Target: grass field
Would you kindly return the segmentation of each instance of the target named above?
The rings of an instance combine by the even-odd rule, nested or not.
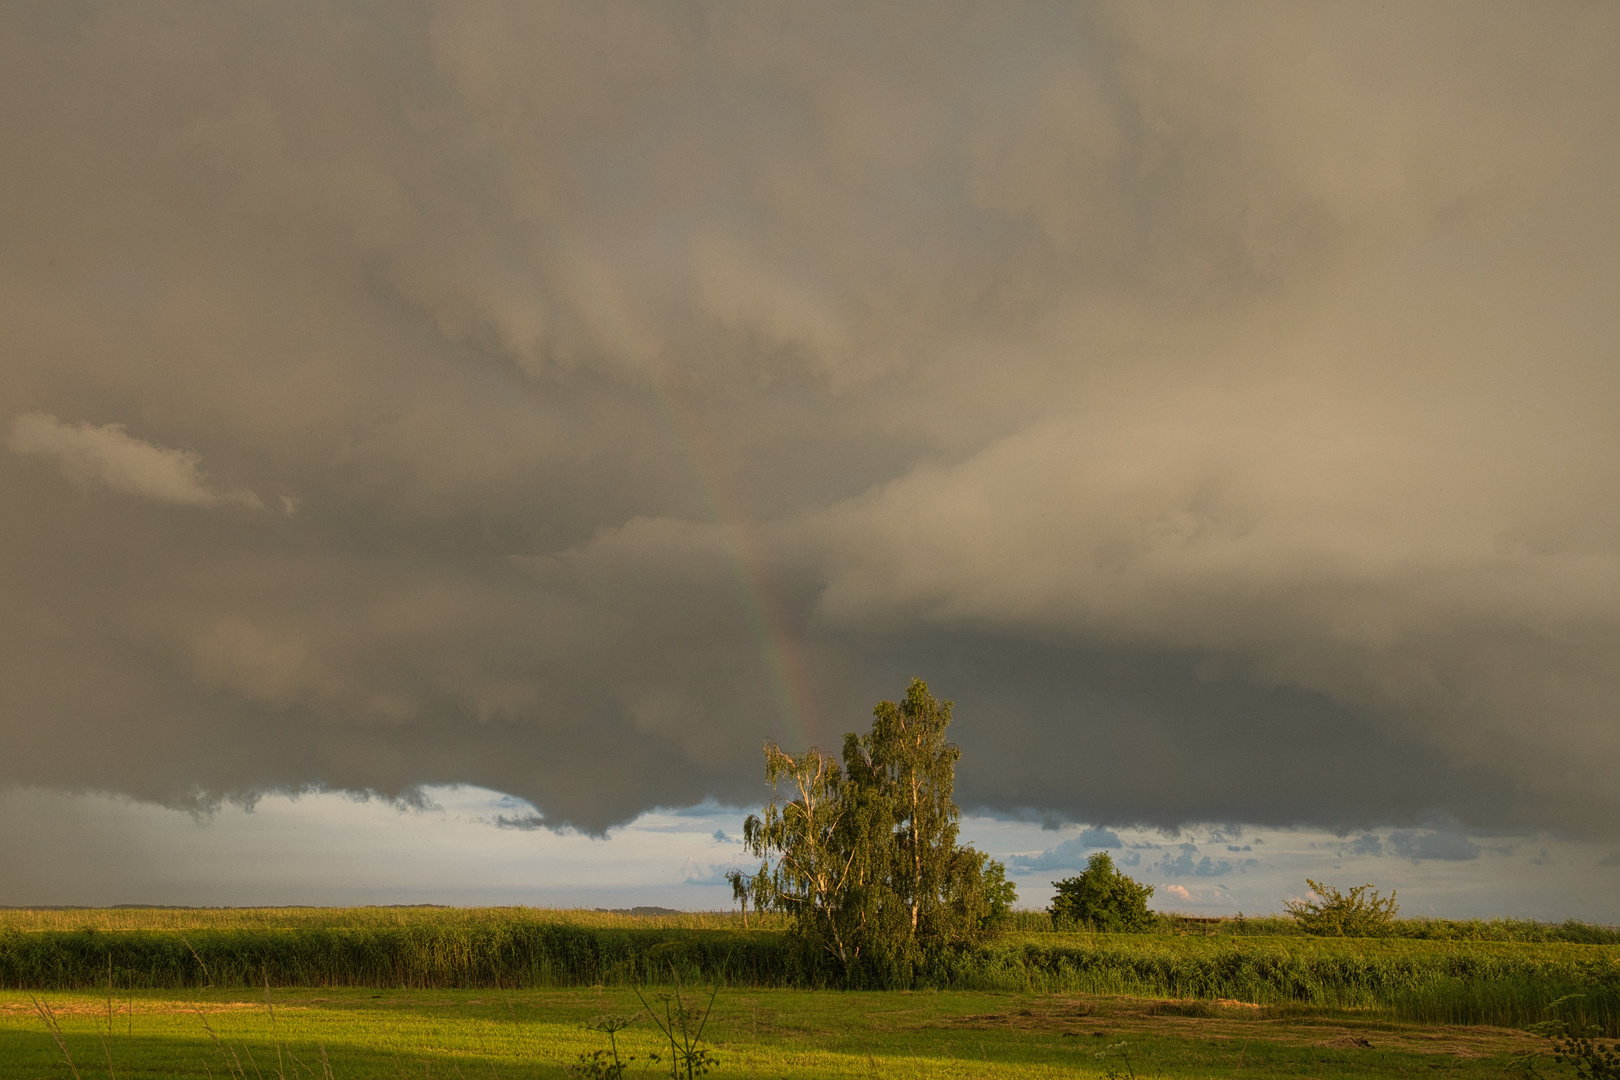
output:
[[[861,992],[821,988],[795,961],[777,922],[717,913],[641,916],[531,909],[132,909],[0,912],[0,1078],[74,1076],[31,997],[48,1002],[81,1077],[508,1077],[554,1077],[581,1052],[607,1047],[606,1037],[582,1027],[591,1017],[639,1011],[631,986],[668,994],[673,979],[721,985],[710,1037],[723,1064],[716,1076],[1241,1076],[1502,1075],[1518,1055],[1543,1045],[1517,1029],[1550,1017],[1620,1035],[1620,945],[1572,943],[1605,931],[1507,924],[1431,924],[1421,932],[1376,939],[1310,939],[1255,919],[1249,933],[1111,935],[1055,932],[1035,917],[993,944],[960,955],[927,973],[931,989]],[[620,1037],[629,1053],[656,1045],[645,1017]]]
[[[1357,1012],[1079,995],[934,992],[720,991],[706,1037],[721,1061],[716,1078],[925,1077],[1047,1078],[1080,1076],[1199,1077],[1298,1077],[1444,1076],[1448,1080],[1507,1075],[1519,1054],[1543,1050],[1540,1040],[1510,1030],[1403,1024]],[[563,1067],[582,1053],[608,1046],[606,1037],[582,1026],[602,1014],[634,1014],[641,1005],[627,989],[460,991],[293,990],[106,995],[56,993],[48,997],[80,1076],[143,1080],[156,1077],[298,1077],[528,1080],[564,1076]],[[26,994],[0,994],[0,1075],[21,1080],[71,1076],[61,1052]],[[644,1019],[618,1036],[623,1051],[643,1055],[661,1044]],[[629,1075],[660,1076],[637,1060]],[[1549,1077],[1558,1072],[1544,1056],[1539,1067]]]

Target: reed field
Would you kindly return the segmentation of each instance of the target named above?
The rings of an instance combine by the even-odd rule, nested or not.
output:
[[[787,919],[778,913],[749,913],[745,919],[735,911],[713,911],[634,914],[593,909],[555,909],[522,907],[466,908],[422,905],[353,907],[171,908],[136,906],[105,908],[0,908],[0,931],[222,930],[444,926],[481,926],[515,924],[559,924],[591,928],[690,929],[786,929]],[[1413,918],[1394,920],[1387,936],[1414,940],[1589,944],[1620,945],[1620,928],[1579,922],[1545,923],[1513,918],[1456,920]],[[1206,925],[1181,923],[1173,916],[1161,916],[1152,934],[1166,936],[1305,937],[1295,920],[1284,916],[1246,917],[1240,915]],[[1046,912],[1025,909],[1013,911],[1006,929],[1019,935],[1056,933]]]
[[[676,912],[665,914],[635,914],[587,909],[560,909],[517,907],[466,907],[416,906],[214,908],[117,907],[113,908],[0,908],[0,931],[150,931],[414,928],[477,928],[558,924],[591,929],[671,929],[698,930],[744,928],[743,918],[735,912]],[[788,924],[783,915],[748,913],[747,927],[782,929]]]
[[[24,991],[86,991],[111,985],[115,992],[258,987],[397,990],[517,990],[715,984],[732,990],[823,989],[836,985],[824,968],[795,948],[778,923],[722,913],[639,916],[532,909],[367,908],[133,909],[6,912],[0,915],[0,988]],[[1211,932],[1105,935],[1018,928],[989,944],[941,955],[917,973],[907,989],[970,992],[1112,995],[1193,1002],[1237,1001],[1257,1006],[1359,1011],[1391,1021],[1520,1027],[1553,1017],[1620,1036],[1620,945],[1411,935],[1358,939],[1234,933],[1224,924]]]

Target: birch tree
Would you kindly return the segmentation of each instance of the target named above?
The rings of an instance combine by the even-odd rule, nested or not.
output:
[[[938,702],[921,679],[913,679],[902,702],[881,701],[874,709],[874,723],[863,743],[895,820],[896,865],[893,886],[906,909],[909,936],[928,938],[946,929],[938,923],[949,878],[964,871],[955,858],[960,814],[953,800],[955,767],[961,750],[944,739],[951,717],[952,702]]]
[[[759,814],[748,817],[743,830],[746,847],[763,862],[748,881],[756,910],[771,908],[790,913],[796,935],[835,962],[847,978],[863,967],[883,981],[904,980],[933,951],[982,937],[1006,916],[1016,893],[1000,865],[974,849],[958,845],[960,813],[953,800],[954,770],[961,751],[945,739],[952,703],[935,700],[922,680],[913,680],[903,702],[879,702],[869,733],[845,735],[842,765],[816,748],[795,756],[768,742],[765,748],[767,778],[779,794]],[[739,889],[746,878],[739,871],[732,884]]]
[[[765,745],[767,779],[778,792],[785,786],[791,795],[781,806],[774,797],[761,815],[750,815],[744,823],[744,845],[764,861],[752,878],[756,910],[772,908],[789,913],[803,936],[817,943],[847,970],[860,960],[865,915],[858,902],[863,881],[869,877],[868,854],[850,835],[856,825],[856,801],[845,797],[842,771],[837,761],[813,747],[801,755],[788,754],[771,742]]]

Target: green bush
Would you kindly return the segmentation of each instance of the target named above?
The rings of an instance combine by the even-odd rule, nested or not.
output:
[[[1054,927],[1060,929],[1081,929],[1105,932],[1140,932],[1149,928],[1154,919],[1147,909],[1147,901],[1153,894],[1153,887],[1139,883],[1117,870],[1107,852],[1098,852],[1089,858],[1087,868],[1080,875],[1052,883],[1058,890],[1049,909]]]
[[[1307,878],[1307,883],[1318,900],[1288,901],[1287,906],[1304,933],[1321,936],[1370,937],[1393,935],[1395,931],[1398,908],[1395,891],[1383,899],[1369,883],[1357,886],[1344,893],[1331,886]]]

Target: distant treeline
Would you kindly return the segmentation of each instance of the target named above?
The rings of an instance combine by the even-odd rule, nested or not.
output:
[[[637,926],[621,915],[625,925],[592,925],[557,920],[410,918],[397,925],[322,926],[258,929],[0,931],[0,985],[7,989],[96,990],[112,982],[113,990],[218,987],[524,988],[717,983],[733,987],[826,987],[841,985],[836,974],[782,931]],[[1457,938],[1345,939],[1223,933],[1212,936],[1014,933],[992,943],[932,955],[895,988],[1048,991],[1157,997],[1184,1011],[1223,998],[1276,1009],[1370,1009],[1400,1020],[1519,1026],[1555,1017],[1620,1035],[1620,946]]]
[[[563,924],[604,929],[786,929],[789,920],[777,913],[749,913],[746,921],[735,911],[682,912],[664,908],[599,909],[493,908],[460,908],[429,905],[350,907],[188,908],[124,905],[110,908],[0,908],[0,931],[157,930],[272,930],[310,928],[358,929],[374,927],[484,927]],[[1510,918],[1462,920],[1410,918],[1394,920],[1382,936],[1422,940],[1620,945],[1620,928],[1571,920],[1557,924]],[[1291,916],[1225,917],[1213,922],[1154,912],[1145,930],[1147,934],[1288,937],[1306,936]],[[1004,927],[1013,934],[1058,933],[1048,912],[1015,909]]]

